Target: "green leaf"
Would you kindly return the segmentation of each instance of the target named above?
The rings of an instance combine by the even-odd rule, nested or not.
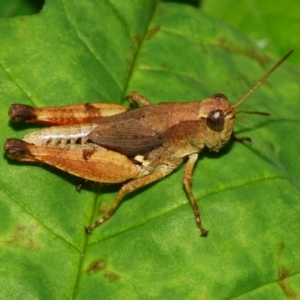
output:
[[[211,0],[209,1],[203,1],[202,7],[204,11],[212,15],[221,19],[245,34],[249,38],[260,48],[270,51],[280,56],[290,48],[298,47],[300,43],[299,26],[299,19],[300,3],[293,1],[285,1],[277,2],[275,6],[273,0],[267,0],[263,1],[257,0],[233,0],[225,1]],[[300,55],[292,55],[290,62],[300,65]]]
[[[254,145],[231,143],[218,153],[203,152],[195,169],[193,181],[193,190],[202,211],[203,223],[210,232],[206,239],[200,237],[194,222],[193,213],[182,185],[183,168],[179,169],[167,178],[129,195],[112,218],[88,236],[83,228],[101,216],[103,210],[112,203],[120,186],[87,188],[77,193],[74,186],[81,180],[53,168],[11,162],[3,155],[1,161],[0,188],[1,296],[6,299],[250,299],[280,299],[297,296],[300,291],[299,222],[300,205],[298,152],[299,121],[299,71],[287,61],[243,104],[242,108],[271,112],[271,117],[244,115],[236,124],[236,136],[250,135]],[[146,0],[142,1],[48,1],[38,15],[0,20],[0,46],[1,145],[10,137],[20,138],[37,128],[10,124],[7,111],[12,102],[40,106],[48,106],[97,101],[127,104],[123,97],[131,91],[138,91],[153,102],[201,100],[217,92],[223,92],[234,104],[280,57],[259,50],[250,40],[222,22],[190,6]]]

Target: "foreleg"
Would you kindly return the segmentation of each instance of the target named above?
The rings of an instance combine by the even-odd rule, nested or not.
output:
[[[201,218],[201,216],[199,208],[195,198],[192,192],[191,186],[192,184],[192,175],[195,164],[198,158],[198,154],[193,154],[191,155],[190,155],[185,168],[183,180],[184,185],[187,193],[194,212],[196,224],[199,229],[201,230],[201,236],[207,236],[208,232],[202,225]]]

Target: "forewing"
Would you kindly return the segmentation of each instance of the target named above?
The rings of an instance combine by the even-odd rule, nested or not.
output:
[[[130,157],[140,154],[144,154],[162,145],[162,143],[158,135],[147,123],[144,117],[130,115],[127,119],[126,114],[124,119],[114,118],[110,117],[110,122],[100,122],[99,125],[87,136],[91,141],[107,149],[113,150]]]

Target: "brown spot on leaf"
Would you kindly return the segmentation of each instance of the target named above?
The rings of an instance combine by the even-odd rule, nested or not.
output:
[[[163,70],[166,71],[170,70],[170,66],[169,66],[165,64],[162,64],[160,65]]]
[[[37,230],[37,226],[31,225],[33,226],[24,225],[21,225],[17,226],[12,237],[8,238],[9,239],[0,240],[9,245],[15,247],[19,248],[23,248],[31,250],[35,250],[39,249],[39,245],[38,244],[35,240],[35,238]]]
[[[110,281],[110,282],[114,282],[120,278],[120,277],[119,275],[115,273],[110,271],[106,271],[104,274],[104,276],[108,278]]]
[[[147,39],[145,40],[148,40],[154,36],[161,28],[161,27],[157,25],[158,26],[155,26],[148,30],[148,31],[145,38]]]
[[[100,259],[92,261],[86,270],[86,272],[88,275],[92,275],[99,272],[104,271],[103,276],[107,278],[110,282],[114,282],[120,278],[120,276],[114,272],[107,270],[107,261],[104,259]]]
[[[100,260],[93,261],[89,266],[86,271],[89,275],[91,275],[101,271],[105,268],[106,264],[106,261],[103,259],[98,259]]]
[[[281,266],[279,269],[278,276],[279,277],[278,281],[280,286],[284,293],[287,297],[292,298],[298,299],[298,296],[296,292],[291,289],[288,285],[287,281],[286,280],[287,277],[292,274],[294,270],[291,270],[289,271],[285,269]]]
[[[134,35],[134,39],[137,47],[138,45],[139,47],[141,40],[141,39],[139,35],[140,34],[135,33]]]
[[[275,151],[275,147],[274,143],[273,143],[269,141],[268,140],[267,144],[270,150],[274,153]]]
[[[130,72],[131,71],[133,66],[133,62],[131,60],[127,62],[127,68]]]

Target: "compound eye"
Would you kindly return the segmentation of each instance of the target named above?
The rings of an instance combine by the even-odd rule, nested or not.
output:
[[[215,94],[211,97],[213,98],[220,101],[227,101],[228,103],[228,101],[227,97],[223,94],[219,93]]]
[[[221,132],[223,130],[224,126],[225,119],[224,112],[221,110],[217,109],[210,112],[206,119],[206,123],[209,128],[213,131],[217,132]]]

